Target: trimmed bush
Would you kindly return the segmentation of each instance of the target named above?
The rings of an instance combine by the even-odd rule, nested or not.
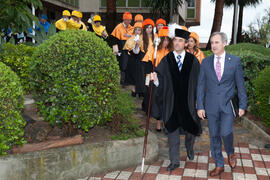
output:
[[[259,45],[252,44],[246,43],[241,43],[243,44],[239,44],[228,46],[226,48],[226,52],[233,55],[240,57],[242,62],[245,79],[245,83],[247,91],[248,99],[248,104],[251,108],[252,113],[258,115],[258,108],[256,102],[257,102],[256,97],[254,84],[254,80],[259,74],[259,72],[269,65],[270,65],[270,50]],[[211,51],[206,51],[206,54],[211,55],[212,55]]]
[[[246,43],[238,43],[240,44],[231,45],[226,47],[226,50],[229,52],[233,50],[236,51],[236,50],[239,51],[247,50],[255,52],[263,55],[266,56],[270,57],[270,49],[258,44]]]
[[[37,47],[34,53],[30,69],[31,73],[31,82],[33,83],[34,95],[41,114],[51,125],[62,125],[65,123],[72,123],[78,128],[88,131],[88,129],[96,125],[103,124],[113,117],[115,109],[114,101],[119,93],[119,70],[118,63],[111,49],[106,42],[99,38],[93,33],[84,31],[68,30],[50,37],[46,42]]]
[[[20,78],[21,79],[21,83],[24,89],[24,92],[29,93],[31,90],[29,80],[29,69],[28,71],[29,62],[34,51],[34,47],[25,45],[23,44],[15,45],[10,43],[6,43],[2,48],[0,60],[2,62],[9,66]]]
[[[270,125],[270,85],[270,66],[268,66],[268,67],[264,69],[254,81],[255,86],[255,90],[257,97],[257,103],[260,115],[264,120],[267,124],[269,127]]]
[[[25,122],[21,115],[21,111],[23,107],[23,89],[20,83],[18,76],[7,66],[1,62],[0,63],[0,119],[0,155],[6,154],[7,151],[11,149],[15,145],[20,145],[25,143],[23,136],[24,136],[24,130]]]

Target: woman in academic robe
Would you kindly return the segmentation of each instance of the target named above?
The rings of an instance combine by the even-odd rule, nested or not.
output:
[[[159,30],[160,30],[165,26],[167,25],[166,21],[163,19],[161,18],[156,21],[155,33],[155,37],[158,37],[158,34]]]
[[[105,41],[108,37],[108,34],[106,30],[105,26],[101,25],[101,21],[102,21],[101,17],[99,15],[95,15],[93,18],[93,20],[90,18],[89,17],[88,23],[89,27],[88,31],[93,32],[97,35],[95,36],[97,36],[104,39]]]
[[[142,62],[141,64],[142,53],[139,52],[144,50],[143,49],[142,30],[142,23],[136,23],[134,25],[134,35],[131,36],[126,42],[123,48],[123,54],[125,54],[125,56],[128,56],[128,62],[127,67],[125,71],[126,79],[126,81],[125,81],[127,85],[131,85],[131,95],[136,98],[136,94],[144,93],[143,92],[143,87],[141,87],[139,82],[143,82],[142,75],[142,66],[141,68]]]
[[[160,42],[157,48],[156,60],[155,58],[154,60],[154,49],[153,52],[151,60],[153,65],[155,65],[155,67],[158,67],[159,64],[166,55],[170,52],[171,48],[171,41],[169,37],[168,36],[168,28],[169,27],[165,26],[163,28],[159,30],[158,35],[159,39],[160,37]],[[161,113],[158,109],[157,103],[155,98],[152,98],[151,105],[151,116],[157,120],[156,129],[156,131],[161,132],[161,123],[160,121],[161,117]],[[150,88],[148,87],[146,92],[144,98],[142,105],[143,107],[143,109],[147,114],[149,101],[150,92]],[[152,94],[155,94],[157,88],[154,86],[153,85]]]
[[[154,39],[154,34],[153,29],[155,25],[153,20],[148,18],[149,19],[145,19],[142,25],[143,29],[143,47],[144,55],[142,59],[143,64],[143,68],[144,78],[145,80],[146,74],[147,74],[151,73],[153,69],[152,62],[152,57],[154,50],[154,43],[153,45]]]
[[[195,32],[191,32],[188,40],[188,44],[186,50],[186,51],[196,56],[200,63],[201,65],[203,58],[204,60],[205,56],[203,52],[198,48],[199,46],[199,37]]]

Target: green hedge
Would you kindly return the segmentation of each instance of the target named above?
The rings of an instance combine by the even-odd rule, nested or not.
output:
[[[257,97],[257,103],[260,115],[264,120],[267,124],[269,127],[270,125],[270,85],[270,66],[268,66],[268,67],[264,69],[254,81],[255,86],[255,90]]]
[[[248,43],[238,43],[240,44],[231,45],[226,47],[226,51],[236,50],[241,51],[249,50],[255,52],[256,52],[265,56],[266,56],[270,57],[270,48],[265,48],[264,46],[256,44]]]
[[[24,136],[24,130],[25,122],[21,115],[21,113],[23,106],[23,89],[21,85],[18,77],[9,67],[4,64],[0,62],[0,119],[0,155],[6,154],[7,151],[11,149],[15,145],[20,145],[25,143],[23,136]]]
[[[34,47],[25,45],[24,44],[16,45],[10,43],[6,43],[2,48],[1,52],[0,61],[11,67],[12,70],[20,77],[22,86],[23,86],[25,92],[28,93],[31,91],[29,80],[29,73],[28,66],[34,51]]]
[[[242,62],[245,79],[245,83],[247,91],[248,99],[248,104],[251,108],[251,110],[254,114],[258,115],[258,110],[256,96],[255,91],[254,80],[259,74],[259,72],[269,65],[270,65],[270,49],[264,48],[263,46],[247,43],[239,43],[241,44],[231,45],[226,47],[226,52],[233,55],[240,57]],[[208,56],[212,55],[211,51],[205,51],[206,56]]]
[[[62,125],[65,123],[71,122],[78,128],[88,131],[88,129],[98,124],[103,124],[111,119],[115,111],[115,106],[114,102],[119,91],[119,70],[117,61],[110,47],[101,39],[97,37],[94,33],[83,31],[69,30],[55,34],[35,49],[30,68],[34,94],[39,109],[42,116],[53,125]]]

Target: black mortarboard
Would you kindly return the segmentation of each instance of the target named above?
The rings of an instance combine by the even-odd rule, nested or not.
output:
[[[190,32],[187,31],[182,29],[177,29],[176,27],[175,32],[175,37],[179,37],[183,38],[187,40],[189,39]]]

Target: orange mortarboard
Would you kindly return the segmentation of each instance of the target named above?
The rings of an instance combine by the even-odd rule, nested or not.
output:
[[[168,37],[169,30],[167,26],[164,26],[163,28],[159,30],[158,35],[160,37]]]
[[[155,26],[154,21],[152,19],[148,18],[144,20],[142,25],[143,29],[146,25],[151,25],[153,28]]]
[[[135,17],[135,22],[138,21],[143,21],[144,19],[142,15],[141,14],[137,14]]]
[[[132,14],[129,12],[125,12],[123,15],[123,20],[132,20]]]
[[[163,24],[165,27],[167,25],[165,20],[161,18],[156,21],[156,26],[159,24]]]
[[[133,27],[136,28],[142,28],[142,23],[138,22],[136,22]]]
[[[190,37],[194,38],[195,40],[196,38],[196,45],[199,46],[199,37],[197,33],[193,32],[191,32],[190,35]]]

